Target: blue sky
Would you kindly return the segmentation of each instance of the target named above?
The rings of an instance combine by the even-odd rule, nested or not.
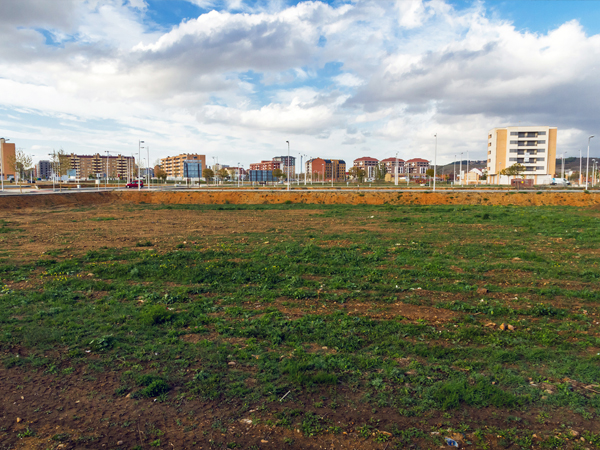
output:
[[[559,153],[576,156],[590,133],[598,135],[597,70],[600,57],[600,2],[590,1],[492,1],[488,2],[403,0],[398,2],[337,1],[322,2],[175,0],[25,0],[0,3],[0,133],[39,159],[53,149],[88,154],[107,150],[130,155],[141,138],[150,145],[151,160],[183,152],[197,152],[230,164],[247,164],[285,152],[289,139],[293,153],[350,160],[366,155],[383,159],[399,152],[401,158],[433,158],[433,135],[437,133],[440,162],[450,162],[456,153],[468,151],[473,159],[485,159],[487,131],[493,127],[517,124],[539,124],[559,127]]]

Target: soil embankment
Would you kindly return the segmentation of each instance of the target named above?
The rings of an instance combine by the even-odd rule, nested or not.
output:
[[[0,211],[4,208],[59,207],[69,207],[115,203],[122,204],[279,204],[288,202],[321,205],[325,204],[372,205],[496,205],[535,206],[550,205],[589,206],[600,205],[600,193],[568,192],[516,192],[510,191],[468,192],[426,192],[422,191],[404,192],[376,191],[310,191],[306,190],[278,191],[274,190],[220,191],[202,190],[204,191],[142,191],[92,192],[15,195],[0,197]]]

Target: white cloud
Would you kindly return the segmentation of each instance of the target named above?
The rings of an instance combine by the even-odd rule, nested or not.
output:
[[[149,21],[151,4],[143,0],[53,0],[0,1],[0,92],[0,106],[7,110],[0,125],[17,137],[43,149],[53,142],[90,149],[112,140],[126,150],[144,134],[159,147],[231,155],[242,153],[252,158],[271,148],[271,143],[292,139],[299,151],[351,159],[359,155],[347,155],[350,145],[378,149],[384,158],[401,147],[404,157],[429,153],[434,132],[439,134],[440,154],[452,159],[455,151],[485,152],[485,138],[488,128],[521,122],[559,126],[559,145],[574,153],[583,137],[594,129],[600,108],[591,93],[598,92],[600,81],[595,75],[600,54],[600,36],[587,36],[578,22],[567,22],[545,34],[520,31],[506,21],[488,17],[482,2],[460,11],[441,0],[410,0],[393,3],[358,1],[334,6],[316,1],[289,6],[278,0],[249,5],[240,1],[192,0],[208,12],[167,29]],[[55,44],[48,45],[42,29]]]

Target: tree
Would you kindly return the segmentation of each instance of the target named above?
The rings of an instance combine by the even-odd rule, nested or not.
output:
[[[282,170],[280,169],[277,169],[273,170],[273,177],[277,179],[278,180],[283,177],[284,177],[284,174]]]
[[[222,180],[225,180],[229,178],[229,173],[226,168],[221,168],[221,169],[217,171],[217,173],[218,177]]]
[[[202,174],[205,179],[208,182],[213,179],[215,175],[213,170],[209,168],[207,168],[202,171]]]
[[[18,183],[20,187],[20,191],[22,192],[22,182],[25,177],[26,171],[31,170],[33,165],[33,161],[31,156],[25,153],[22,148],[18,148],[15,153],[15,156],[10,158],[8,162],[10,166],[14,167],[15,174],[18,176]]]
[[[375,172],[375,179],[379,181],[380,180],[384,180],[387,172],[387,167],[384,163],[380,162],[376,167]]]
[[[366,175],[366,171],[362,168],[357,166],[354,166],[349,169],[349,172],[348,172],[350,176],[356,179],[358,179],[358,181],[362,183],[363,182]]]
[[[159,179],[166,180],[167,176],[167,173],[159,166],[161,165],[156,165],[154,168],[154,176]]]
[[[500,173],[501,175],[514,176],[518,176],[522,174],[525,170],[525,168],[522,164],[518,163],[516,163],[506,168],[501,170]]]
[[[520,175],[525,171],[525,167],[518,163],[516,163],[506,168],[501,170],[500,173],[501,175],[514,176],[516,177]],[[517,184],[517,189],[518,191],[519,184]]]
[[[434,169],[432,168],[426,170],[426,175],[430,177],[433,177],[434,175]]]

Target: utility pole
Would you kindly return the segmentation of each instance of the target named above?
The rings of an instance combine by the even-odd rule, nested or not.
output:
[[[459,169],[460,180],[460,184],[462,187],[463,183],[462,168],[462,160],[463,152],[461,152],[460,155],[461,157]]]
[[[141,143],[145,143],[145,142],[140,140],[138,144],[138,174],[137,178],[138,190],[139,192],[141,189],[140,171],[141,167]]]
[[[150,189],[150,181],[149,168],[150,164],[149,153],[149,146],[146,146],[147,150],[147,165],[146,169],[147,181],[147,189]]]
[[[457,156],[456,154],[454,159],[453,166],[453,187],[455,184],[456,172],[455,167],[456,169],[456,160]]]
[[[291,184],[290,175],[290,145],[289,141],[285,141],[288,145],[288,155],[286,163],[287,163],[287,179],[288,183],[287,184],[287,189],[289,192],[290,188],[290,182]]]
[[[395,165],[395,185],[398,186],[398,172],[399,168],[398,161],[398,153],[400,152],[396,152]]]
[[[580,188],[581,184],[582,178],[582,151],[581,148],[579,152],[580,154],[580,163],[579,178],[579,182],[578,184]]]

